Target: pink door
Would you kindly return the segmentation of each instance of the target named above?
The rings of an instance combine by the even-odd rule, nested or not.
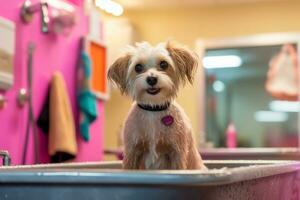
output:
[[[80,36],[86,34],[88,29],[87,24],[87,17],[83,15],[82,2],[78,0],[76,7],[77,23],[69,36],[46,34],[41,34],[40,18],[40,14],[36,13],[32,22],[28,24],[24,24],[20,18],[20,10],[23,0],[0,0],[0,17],[14,21],[16,26],[16,41],[14,63],[14,84],[12,88],[6,91],[1,91],[7,100],[6,105],[0,112],[0,149],[8,150],[11,156],[13,164],[21,164],[25,134],[27,119],[28,106],[20,108],[17,103],[17,96],[20,88],[26,87],[26,75],[27,71],[26,60],[26,55],[28,42],[31,41],[35,43],[36,48],[33,59],[33,92],[33,110],[36,119],[41,109],[49,82],[54,71],[59,70],[64,76],[72,106],[73,111],[76,117],[75,88],[76,62],[78,52]],[[77,134],[77,142],[79,150],[76,161],[96,161],[102,159],[103,111],[103,103],[98,101],[98,108],[99,116],[96,122],[91,125],[91,139],[89,143],[84,142]],[[41,162],[45,163],[49,161],[47,150],[47,136],[38,129],[39,143],[39,152],[41,156]],[[29,147],[27,154],[27,164],[34,163],[33,141],[32,134],[30,134]],[[0,38],[0,41],[5,38]]]

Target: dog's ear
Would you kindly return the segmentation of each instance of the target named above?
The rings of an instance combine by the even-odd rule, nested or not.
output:
[[[182,80],[184,83],[186,79],[187,80],[191,83],[193,82],[194,75],[197,69],[198,63],[198,56],[192,51],[188,49],[188,48],[177,43],[172,41],[168,41],[166,44],[166,48],[170,55],[174,63],[178,69]]]
[[[118,58],[110,67],[108,71],[108,75],[107,75],[109,80],[115,83],[122,93],[126,93],[127,89],[127,86],[126,79],[129,63],[131,56],[132,55],[127,54]]]

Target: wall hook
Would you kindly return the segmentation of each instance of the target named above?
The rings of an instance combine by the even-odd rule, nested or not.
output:
[[[33,18],[33,14],[37,12],[40,12],[41,16],[41,32],[44,33],[48,33],[49,31],[49,20],[48,3],[45,1],[41,1],[37,3],[33,4],[32,4],[31,0],[25,0],[22,6],[21,11],[21,18],[25,23],[29,23],[31,22]]]

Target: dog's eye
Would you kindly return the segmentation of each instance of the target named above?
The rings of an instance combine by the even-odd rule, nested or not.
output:
[[[136,66],[135,64],[135,69],[136,73],[141,73],[142,72],[144,68],[143,65],[139,64],[138,64]]]
[[[161,61],[159,65],[160,65],[160,69],[162,70],[166,70],[167,69],[169,64],[165,61]]]

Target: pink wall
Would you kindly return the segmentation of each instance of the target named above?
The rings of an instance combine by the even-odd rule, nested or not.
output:
[[[80,36],[87,33],[87,17],[84,16],[81,6],[81,0],[76,0],[77,10],[78,23],[74,28],[70,36],[66,37],[65,36],[43,35],[40,30],[40,18],[39,14],[35,14],[33,21],[29,24],[23,24],[19,18],[20,8],[23,0],[0,0],[0,16],[12,20],[16,23],[16,52],[14,62],[14,69],[15,81],[13,87],[9,90],[3,93],[8,101],[6,107],[0,111],[0,149],[4,149],[10,152],[13,164],[20,164],[22,159],[22,151],[24,142],[27,117],[27,106],[23,108],[18,108],[16,100],[19,88],[26,87],[26,49],[29,41],[33,41],[36,45],[36,49],[34,57],[33,73],[33,102],[34,116],[37,117],[41,109],[46,92],[47,87],[54,71],[58,70],[62,72],[65,78],[74,113],[77,115],[75,100],[75,69]],[[91,131],[91,139],[89,143],[84,142],[77,133],[79,152],[76,161],[94,161],[102,159],[103,114],[103,102],[98,103],[99,118],[92,124]],[[47,153],[47,137],[39,129],[41,162],[47,162],[49,159]],[[33,163],[33,144],[30,138],[29,150],[27,156],[28,163]]]

